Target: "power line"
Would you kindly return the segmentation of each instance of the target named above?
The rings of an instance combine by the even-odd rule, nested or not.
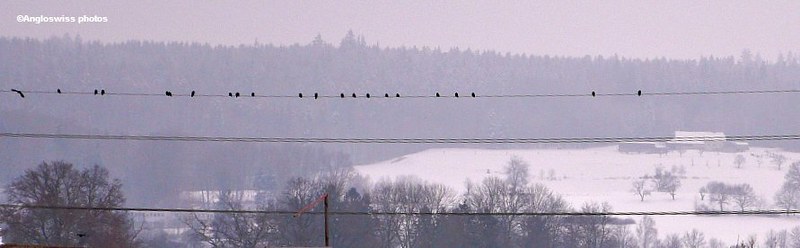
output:
[[[642,216],[646,215],[653,216],[692,216],[715,215],[769,215],[800,214],[800,210],[796,209],[791,209],[787,210],[755,210],[733,211],[622,211],[600,212],[516,212],[512,213],[500,212],[487,213],[483,212],[386,212],[380,211],[370,212],[348,211],[332,211],[328,214],[335,215],[425,215],[430,216],[434,215],[451,216]],[[243,210],[221,209],[202,209],[180,208],[145,208],[123,207],[95,207],[73,206],[31,205],[5,204],[0,204],[1,208],[39,209],[60,210],[97,211],[151,212],[194,213],[244,214],[292,215],[297,211],[279,210]],[[323,215],[323,212],[312,211],[303,214]]]
[[[569,143],[609,143],[632,142],[687,142],[710,141],[757,141],[800,140],[800,134],[774,135],[745,135],[720,137],[710,136],[701,136],[669,137],[665,136],[657,137],[585,137],[563,138],[330,138],[308,137],[236,137],[214,136],[170,136],[148,135],[110,135],[88,134],[57,134],[35,133],[14,133],[4,132],[0,134],[0,138],[68,139],[85,140],[123,140],[146,141],[173,141],[196,142],[239,142],[262,143],[344,143],[367,144],[546,144]]]
[[[328,99],[352,99],[356,98],[361,99],[421,98],[553,98],[576,97],[620,97],[643,96],[687,96],[710,95],[731,95],[754,94],[777,94],[800,93],[800,90],[795,89],[773,90],[743,90],[721,91],[688,91],[660,92],[656,91],[650,92],[640,90],[629,92],[608,92],[608,93],[592,91],[584,93],[560,93],[524,94],[477,94],[473,91],[469,94],[445,93],[436,92],[432,94],[419,95],[406,95],[398,93],[388,93],[371,95],[370,93],[343,93],[326,95],[315,92],[311,94],[299,93],[295,95],[284,94],[272,95],[266,95],[253,92],[229,92],[221,94],[209,94],[199,93],[193,90],[186,90],[181,93],[175,91],[167,90],[162,93],[128,92],[115,92],[95,89],[94,91],[64,91],[57,89],[53,91],[39,90],[24,90],[12,89],[10,90],[0,90],[0,93],[9,93],[16,94],[24,98],[24,94],[30,94],[83,95],[117,96],[126,97],[182,97],[199,98],[203,97],[226,98],[283,98]]]

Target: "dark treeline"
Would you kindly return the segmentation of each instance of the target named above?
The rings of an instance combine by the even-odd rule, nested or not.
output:
[[[694,60],[634,59],[616,57],[558,57],[422,47],[388,48],[372,45],[351,32],[334,45],[318,37],[306,45],[278,46],[259,44],[236,46],[213,46],[196,43],[172,43],[137,41],[108,44],[68,37],[43,40],[12,38],[0,38],[0,80],[5,88],[56,89],[89,91],[100,88],[110,91],[161,93],[166,90],[185,94],[192,90],[205,94],[224,94],[238,91],[245,95],[295,95],[300,92],[332,95],[356,93],[362,97],[366,93],[382,96],[384,92],[417,95],[465,93],[492,94],[623,92],[708,91],[794,89],[800,88],[800,57],[788,53],[770,63],[746,50],[738,57],[705,57]],[[676,130],[712,130],[735,134],[783,133],[795,131],[792,127],[800,118],[789,106],[796,105],[796,94],[765,95],[650,97],[523,99],[422,99],[398,101],[336,100],[300,101],[296,99],[239,101],[221,99],[193,101],[160,99],[61,99],[56,103],[96,104],[91,111],[73,111],[65,118],[90,128],[108,132],[153,132],[182,130],[188,133],[275,136],[396,137],[544,137],[669,135]],[[427,146],[407,146],[377,151],[371,147],[348,146],[357,162],[370,161]],[[37,113],[60,117],[65,109],[52,106],[52,96],[45,101],[26,103],[37,107]],[[5,124],[10,128],[22,125],[16,122]]]

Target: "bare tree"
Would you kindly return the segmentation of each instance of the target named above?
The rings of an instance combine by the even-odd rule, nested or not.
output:
[[[787,243],[788,233],[786,230],[778,231],[773,230],[769,230],[765,235],[764,242],[764,247],[769,248],[782,248],[787,247]]]
[[[718,204],[720,212],[724,210],[724,206],[731,200],[731,187],[725,183],[714,181],[707,183],[706,187],[708,190],[711,203],[712,202],[716,202]]]
[[[651,191],[647,186],[646,181],[644,180],[636,180],[632,183],[632,187],[631,191],[637,195],[643,203],[645,197],[649,195],[650,195]]]
[[[699,193],[701,197],[701,201],[704,200],[705,197],[708,192],[707,188],[704,186],[699,189]]]
[[[559,241],[565,236],[563,233],[566,225],[564,216],[524,216],[520,221],[520,229],[522,238],[517,245],[521,247],[530,246],[530,244],[539,244],[539,247],[558,247]],[[558,195],[554,193],[542,184],[534,184],[529,187],[526,194],[528,199],[528,205],[526,205],[524,211],[533,213],[544,212],[556,212],[571,211],[566,201]],[[625,234],[629,233],[620,233],[620,235]]]
[[[752,187],[748,184],[740,184],[734,185],[731,189],[731,193],[733,202],[739,207],[742,212],[745,208],[754,206],[758,200],[756,196]]]
[[[651,217],[647,216],[643,216],[636,229],[636,233],[639,245],[639,247],[644,248],[655,248],[656,243],[658,243],[658,237],[657,230],[655,226],[655,221]]]
[[[742,155],[740,154],[736,156],[734,160],[734,164],[736,164],[736,168],[741,168],[742,166],[746,161],[746,158]]]
[[[796,162],[794,162],[790,167],[789,171],[785,174],[785,179],[784,184],[791,187],[800,189],[800,161]]]
[[[775,204],[783,209],[788,210],[796,208],[800,202],[800,191],[794,188],[784,185],[779,190],[774,197]]]
[[[686,232],[683,236],[683,242],[685,247],[688,248],[699,248],[704,247],[705,243],[705,235],[701,232],[696,229],[692,229],[691,231]]]
[[[674,201],[677,189],[681,187],[681,182],[679,177],[675,175],[676,168],[670,171],[665,171],[661,168],[657,168],[654,175],[651,179],[655,185],[655,189],[660,192],[665,192],[669,194]]]
[[[302,215],[297,217],[289,216],[280,216],[278,224],[280,232],[281,245],[302,246],[313,246],[322,244],[323,240],[318,238],[323,231],[322,224],[323,220],[321,215]],[[287,209],[293,210],[297,210],[301,209],[310,203],[318,199],[323,193],[323,185],[317,180],[297,177],[288,182],[281,201],[281,205]],[[322,208],[319,205],[317,209]]]
[[[605,215],[601,215],[599,216],[582,216],[575,219],[576,225],[583,237],[579,241],[580,247],[604,247],[611,234],[610,235],[611,230],[609,226],[612,217]],[[587,203],[582,206],[581,212],[586,213],[600,213],[612,211],[610,204],[605,202],[600,204],[596,203]]]
[[[777,169],[780,170],[782,169],[782,165],[786,162],[787,158],[783,155],[781,154],[773,153],[771,157],[772,157],[772,162],[777,165]]]
[[[372,191],[373,206],[376,211],[417,213],[424,212],[437,212],[454,203],[454,193],[444,185],[428,183],[414,177],[399,177],[394,180],[384,180],[377,183]],[[417,215],[390,215],[377,217],[380,226],[378,231],[382,246],[391,247],[415,247],[419,241],[419,237],[423,234],[420,225],[421,218]]]
[[[745,240],[743,240],[733,246],[730,247],[732,248],[755,248],[756,246],[756,239],[755,235],[751,235]]]
[[[520,157],[513,156],[504,169],[505,179],[508,189],[506,190],[507,194],[503,196],[504,211],[512,213],[521,212],[525,207],[528,202],[528,193],[529,164],[519,158]],[[500,217],[504,230],[503,232],[506,238],[505,242],[509,245],[512,241],[512,235],[519,224],[517,216],[511,215]]]
[[[73,246],[87,245],[95,247],[126,247],[137,246],[136,235],[132,222],[125,213],[101,210],[37,209],[9,208],[2,212],[1,220],[8,226],[1,233],[5,242]],[[121,190],[123,184],[117,179],[110,179],[108,170],[97,165],[81,170],[75,169],[71,163],[59,161],[49,163],[43,162],[33,169],[26,170],[23,175],[15,179],[7,187],[5,192],[9,203],[23,205],[66,206],[108,208],[121,207],[126,200]]]
[[[790,234],[789,232],[788,240],[788,244],[793,248],[799,248],[800,246],[800,226],[795,226],[797,227],[792,228]]]
[[[516,156],[512,156],[506,167],[504,169],[505,178],[510,187],[513,192],[518,192],[517,188],[518,189],[527,186],[528,182],[529,172],[529,164],[524,161],[520,158]]]
[[[612,227],[612,234],[617,243],[612,247],[626,248],[630,248],[637,247],[637,241],[635,236],[631,232],[627,225],[616,225]]]
[[[206,243],[212,247],[245,247],[252,248],[270,245],[269,241],[274,239],[275,233],[271,231],[276,229],[274,222],[267,215],[259,214],[237,213],[221,213],[212,215],[203,215],[193,214],[184,218],[184,222],[195,237]],[[242,201],[242,194],[230,191],[220,192],[220,196],[216,205],[218,209],[229,210],[243,210]],[[264,210],[267,208],[263,207],[260,209]]]
[[[797,208],[800,203],[800,162],[794,162],[790,167],[788,171],[785,176],[785,180],[780,190],[775,194],[774,198],[776,205],[788,210],[793,208]]]
[[[485,178],[481,183],[476,185],[469,182],[467,184],[467,193],[465,196],[465,200],[470,207],[479,211],[490,212],[513,213],[521,212],[528,204],[531,198],[531,189],[528,184],[528,169],[529,165],[517,157],[513,157],[508,163],[504,170],[505,178],[489,177]],[[505,215],[496,217],[498,218],[503,240],[501,245],[510,245],[514,232],[520,224],[519,217],[515,215]]]
[[[671,235],[667,235],[661,243],[660,248],[683,248],[683,244],[681,239],[679,235],[677,234],[669,234]]]

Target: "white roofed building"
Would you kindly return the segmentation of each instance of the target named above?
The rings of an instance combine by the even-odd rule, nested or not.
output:
[[[729,141],[723,132],[703,132],[681,131],[675,131],[675,135],[673,139],[666,142],[667,146],[670,150],[697,150],[723,152],[739,152],[748,150],[750,145],[745,142],[735,142]]]

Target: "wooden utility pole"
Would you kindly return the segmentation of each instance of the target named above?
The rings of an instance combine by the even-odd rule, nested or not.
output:
[[[323,195],[324,199],[324,224],[325,242],[325,246],[327,247],[331,246],[329,244],[329,237],[328,210],[328,195],[327,193]]]
[[[324,243],[326,247],[330,247],[329,237],[328,210],[328,194],[326,193],[314,201],[305,206],[296,213],[293,217],[298,217],[304,213],[309,211],[319,204],[321,202],[323,202],[324,210]]]

